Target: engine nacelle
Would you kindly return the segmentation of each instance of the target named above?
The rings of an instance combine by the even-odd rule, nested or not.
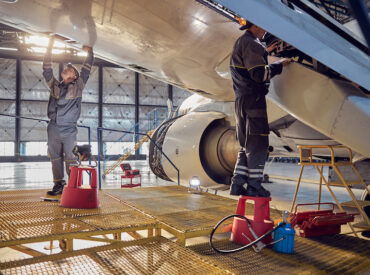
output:
[[[181,184],[186,185],[193,176],[199,177],[202,186],[209,186],[217,184],[229,184],[233,171],[239,148],[239,145],[235,137],[235,130],[225,118],[227,116],[220,112],[192,112],[168,121],[158,127],[153,136],[156,143],[176,166],[181,173],[180,178]],[[177,171],[165,157],[159,151],[155,145],[151,142],[149,150],[149,161],[152,171],[161,178],[167,180],[177,181]]]

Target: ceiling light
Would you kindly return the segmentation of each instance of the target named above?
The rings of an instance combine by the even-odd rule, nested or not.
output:
[[[9,47],[0,47],[0,50],[17,51],[18,49],[17,48]]]
[[[24,36],[25,44],[33,44],[36,46],[40,46],[47,47],[49,42],[49,37],[45,36],[33,35]],[[53,46],[58,47],[65,47],[65,44],[62,43],[58,41],[55,41]]]

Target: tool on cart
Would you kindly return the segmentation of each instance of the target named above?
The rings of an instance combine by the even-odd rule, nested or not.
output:
[[[295,208],[295,212],[290,215],[290,221],[293,228],[297,225],[299,229],[300,237],[311,237],[315,236],[328,235],[339,234],[341,231],[341,225],[350,222],[354,222],[354,217],[358,213],[354,213],[340,212],[334,213],[334,203],[313,203],[309,204],[297,204]],[[322,210],[306,211],[298,212],[298,207],[302,206],[319,205],[330,205],[332,209]]]
[[[88,165],[82,165],[81,162],[89,160],[92,156],[91,155],[91,145],[84,145],[80,146],[76,145],[73,150],[73,152],[78,159],[79,165],[75,166],[70,166],[71,173],[69,178],[68,185],[64,187],[63,193],[61,199],[60,205],[63,207],[72,208],[77,208],[84,209],[97,208],[99,205],[97,187],[97,179],[96,166]],[[90,184],[87,186],[83,185],[83,172],[87,172],[89,175]]]
[[[270,213],[269,202],[272,198],[262,197],[254,197],[240,196],[236,212],[236,214],[230,215],[224,218],[215,226],[210,235],[210,245],[216,252],[223,253],[231,253],[241,251],[252,246],[255,252],[260,252],[265,247],[281,241],[285,240],[285,236],[273,242],[271,235],[273,232],[286,225],[286,220],[274,227],[273,221],[270,218]],[[227,249],[222,249],[216,246],[217,240],[213,238],[215,234],[222,233],[226,233],[231,232],[230,242],[234,244],[243,245],[236,248],[228,248],[234,246],[230,244]],[[247,200],[254,200],[254,216],[245,216],[245,204]]]
[[[135,170],[130,167],[132,166],[128,163],[121,163],[120,166],[123,172],[123,175],[121,175],[121,188],[129,188],[141,186],[141,177],[140,170],[136,169]],[[130,181],[130,183],[122,183],[122,179],[129,179]],[[135,179],[135,178],[139,179],[139,182],[133,184],[133,179]]]

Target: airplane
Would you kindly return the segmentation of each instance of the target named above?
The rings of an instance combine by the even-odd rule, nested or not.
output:
[[[310,7],[309,11],[314,11],[315,16],[298,6],[281,1],[261,0],[248,2],[251,6],[240,7],[240,1],[182,0],[109,0],[103,1],[81,0],[49,1],[45,0],[11,1],[1,0],[0,5],[0,23],[31,33],[55,33],[68,44],[79,49],[84,44],[94,46],[95,56],[194,93],[179,108],[177,116],[173,115],[156,129],[153,139],[172,161],[180,171],[180,182],[185,185],[195,176],[200,180],[202,186],[229,184],[239,147],[235,138],[234,97],[229,70],[229,57],[235,40],[242,35],[236,18],[242,16],[272,33],[270,42],[278,41],[280,47],[271,58],[292,57],[296,62],[288,66],[281,75],[273,78],[268,96],[268,113],[270,129],[270,156],[298,156],[297,145],[346,145],[354,151],[354,159],[359,162],[370,158],[370,76],[369,50],[364,40],[314,7]],[[177,172],[152,143],[150,144],[149,163],[153,173],[164,179],[177,181]],[[316,156],[325,158],[328,152],[320,151]],[[345,157],[344,152],[339,152],[338,157]],[[239,15],[232,8],[244,14]]]

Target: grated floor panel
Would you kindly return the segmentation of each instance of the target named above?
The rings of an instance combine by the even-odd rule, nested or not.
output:
[[[107,214],[96,215],[90,216],[81,217],[79,220],[87,224],[92,225],[98,228],[107,230],[111,229],[115,229],[123,227],[127,228],[134,227],[141,225],[153,224],[153,219],[144,215],[139,212],[135,210],[126,211],[121,213]]]
[[[237,274],[257,274],[274,273],[301,274],[363,274],[370,273],[370,241],[344,235],[338,235],[309,239],[296,237],[295,253],[291,255],[279,254],[269,249],[265,249],[259,254],[250,249],[227,255],[216,254],[207,243],[199,244],[184,248],[163,238],[116,242],[112,244],[80,250],[71,251],[18,261],[0,263],[1,274],[159,274],[225,274],[229,272]],[[138,229],[158,227],[158,222],[176,229],[179,235],[193,237],[201,234],[206,235],[221,218],[235,212],[237,201],[209,194],[196,195],[188,193],[186,187],[172,187],[139,188],[132,190],[108,190],[98,193],[101,205],[99,209],[70,209],[60,207],[58,203],[50,202],[41,202],[39,197],[45,194],[44,190],[0,192],[0,247],[3,247],[15,240],[20,244],[47,238],[56,239],[62,235],[71,238],[84,234],[84,236],[96,235],[117,229],[132,231]],[[280,218],[279,211],[271,210],[271,218]],[[253,205],[246,204],[247,213],[252,213]]]
[[[149,228],[154,228],[157,223],[155,220],[125,204],[101,192],[99,194],[100,207],[95,209],[73,209],[60,207],[58,202],[53,202],[41,201],[40,196],[45,195],[45,190],[7,191],[0,192],[0,197],[2,200],[0,204],[0,248],[19,243],[33,242],[49,240],[61,238],[61,236],[65,236],[74,237],[73,233],[86,236],[90,234],[99,234],[103,231],[112,230],[128,230],[136,228],[144,229]]]
[[[209,193],[195,194],[187,192],[188,188],[181,186],[166,186],[164,187],[140,188],[125,190],[104,190],[109,194],[121,200],[130,204],[157,219],[161,222],[181,232],[193,232],[206,230],[211,231],[218,221],[228,215],[234,214],[237,206],[237,201],[232,199],[214,195]],[[273,219],[282,217],[279,211],[271,211],[271,218]],[[246,213],[253,213],[253,204],[246,203]]]
[[[265,249],[260,253],[256,253],[251,249],[231,254],[219,254],[213,251],[208,244],[200,244],[188,247],[192,250],[207,258],[207,260],[236,274],[249,274],[253,273],[260,274],[274,273],[295,274],[366,274],[370,273],[370,242],[359,238],[343,235],[317,237],[312,239],[296,237],[295,242],[294,254],[290,255],[286,254],[277,253],[270,249]],[[224,243],[226,248],[226,241],[218,241]]]
[[[197,211],[187,211],[172,213],[164,215],[160,215],[156,216],[159,221],[165,224],[177,229],[182,232],[198,231],[207,229],[211,230],[216,224],[220,220],[224,217],[235,211],[235,208],[229,207],[231,208],[213,207],[215,208],[204,209]]]
[[[221,269],[213,264],[207,262],[201,257],[192,251],[179,246],[174,243],[163,238],[149,239],[136,241],[122,242],[109,245],[58,254],[43,257],[42,262],[34,263],[29,259],[5,263],[0,264],[1,274],[7,275],[20,274],[108,274],[194,274],[230,274],[226,271]]]

